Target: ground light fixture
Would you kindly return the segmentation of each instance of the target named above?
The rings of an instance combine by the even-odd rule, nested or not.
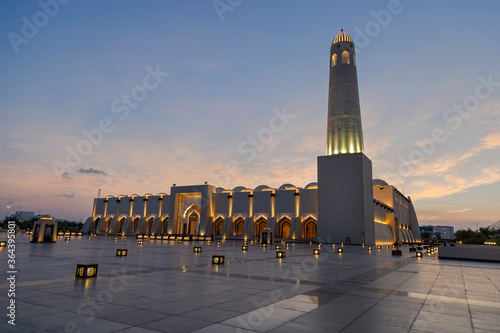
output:
[[[339,253],[343,253],[343,248],[338,248],[337,251]]]
[[[77,266],[75,278],[93,278],[97,276],[98,266],[98,264],[77,264]]]
[[[0,243],[0,247],[6,247],[6,242],[5,241],[1,241]]]
[[[194,247],[193,250],[194,253],[201,253],[202,251],[202,247]]]
[[[116,256],[127,256],[128,250],[126,249],[117,249],[116,252]]]
[[[71,237],[65,237],[65,241],[68,242],[70,241]]]
[[[213,255],[212,258],[212,264],[221,265],[219,264],[224,264],[225,260],[225,257],[220,255]]]
[[[316,255],[320,255],[320,249],[313,249],[313,254]]]
[[[418,258],[422,258],[422,252],[416,252],[416,257]]]
[[[280,245],[276,245],[275,248],[276,250],[280,250],[281,248],[281,246]]]
[[[248,251],[249,248],[248,245],[243,245],[242,247],[242,251]]]
[[[139,245],[143,245],[144,241],[142,240],[138,240],[137,243]]]
[[[218,246],[222,245],[222,241],[217,241],[216,245]]]
[[[372,249],[372,247],[370,246],[368,246],[368,250],[371,251]]]
[[[283,251],[277,251],[276,254],[277,258],[285,258],[285,252]]]

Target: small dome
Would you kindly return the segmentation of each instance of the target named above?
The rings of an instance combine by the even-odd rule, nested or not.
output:
[[[373,186],[385,186],[389,185],[388,183],[383,180],[379,179],[374,179],[373,182]]]
[[[269,186],[265,185],[261,185],[257,186],[254,190],[256,192],[263,191],[267,189],[272,190]]]
[[[245,190],[247,190],[247,188],[243,186],[238,186],[234,188],[233,191],[234,192],[241,192]]]
[[[283,190],[296,189],[296,186],[292,184],[288,183],[284,184],[279,187],[279,190]]]
[[[305,189],[317,189],[318,187],[318,183],[316,182],[312,182],[308,184],[305,187]]]
[[[335,36],[334,41],[333,39],[332,45],[333,45],[340,42],[348,42],[353,43],[351,36],[344,32],[342,28],[341,31],[341,32]]]

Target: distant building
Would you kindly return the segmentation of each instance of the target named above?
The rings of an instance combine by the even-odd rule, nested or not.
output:
[[[432,226],[428,225],[428,226],[419,226],[420,232],[426,231],[429,232],[434,236],[439,232],[442,239],[453,239],[455,238],[454,231],[454,227],[452,226]]]
[[[34,212],[26,211],[17,211],[10,217],[13,217],[18,220],[23,221],[25,221],[34,218],[35,216]]]

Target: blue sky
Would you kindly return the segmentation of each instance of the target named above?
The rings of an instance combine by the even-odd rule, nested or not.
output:
[[[374,178],[383,178],[413,198],[421,224],[451,224],[458,228],[489,225],[500,219],[500,111],[499,22],[500,3],[496,1],[285,1],[218,1],[231,9],[218,14],[213,1],[70,1],[64,5],[54,1],[41,1],[56,13],[49,18],[38,1],[5,1],[0,4],[2,39],[0,43],[0,157],[0,213],[5,216],[5,204],[12,202],[11,210],[31,210],[79,221],[91,215],[92,199],[101,187],[103,195],[169,192],[171,185],[209,182],[223,187],[293,184],[301,187],[316,180],[316,157],[325,154],[329,56],[331,41],[342,28],[354,38],[357,54],[357,64],[366,155],[373,160]],[[248,138],[265,132],[278,111],[294,115],[281,131],[275,133],[254,156],[240,153],[251,146]],[[112,130],[102,135],[70,168],[67,163],[68,151],[84,147],[87,140],[82,131],[95,133],[103,119]],[[121,96],[133,93],[147,92],[123,118]],[[158,70],[164,73],[159,82],[150,77],[146,82],[155,88],[143,90],[145,77]],[[31,24],[38,23],[37,32],[30,31],[23,28],[26,20]],[[460,113],[453,106],[476,102]],[[11,42],[13,34],[25,40],[18,44]],[[435,131],[440,132],[439,141],[432,138]],[[238,165],[238,173],[227,165]]]

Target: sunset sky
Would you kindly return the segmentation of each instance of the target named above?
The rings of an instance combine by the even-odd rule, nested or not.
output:
[[[487,226],[500,219],[500,67],[499,62],[500,2],[496,1],[263,1],[74,1],[4,1],[0,2],[0,25],[3,36],[0,43],[0,215],[21,209],[79,221],[91,215],[93,199],[102,188],[102,195],[170,193],[170,186],[208,183],[230,189],[239,185],[253,188],[263,183],[275,188],[286,182],[301,187],[316,180],[316,157],[325,154],[330,44],[341,28],[354,37],[366,155],[373,161],[373,177],[384,179],[412,198],[421,224],[453,225],[457,228]],[[270,133],[271,123],[283,125],[262,141],[263,135]],[[290,114],[286,119],[272,120],[282,113]]]

